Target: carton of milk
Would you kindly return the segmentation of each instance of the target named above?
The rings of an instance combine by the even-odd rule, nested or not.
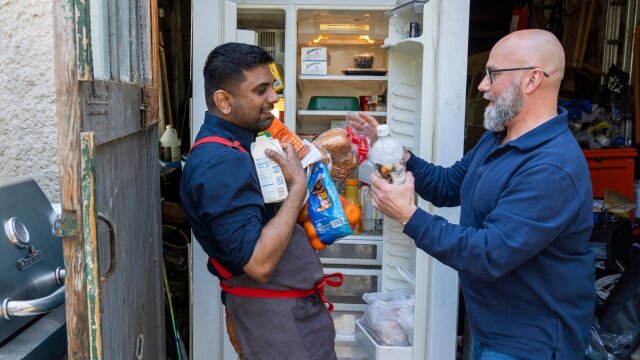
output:
[[[265,135],[261,135],[257,137],[255,142],[251,144],[251,152],[257,172],[261,189],[265,203],[273,203],[282,201],[287,197],[288,192],[284,176],[280,167],[277,163],[265,155],[265,150],[270,149],[282,154],[283,152],[278,140],[274,139]]]

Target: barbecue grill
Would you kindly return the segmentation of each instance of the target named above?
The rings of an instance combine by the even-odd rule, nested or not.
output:
[[[34,180],[29,178],[0,178],[0,359],[61,359],[66,352],[66,337],[64,295],[64,282],[65,272],[61,238],[57,237],[54,230],[57,215],[49,201]]]

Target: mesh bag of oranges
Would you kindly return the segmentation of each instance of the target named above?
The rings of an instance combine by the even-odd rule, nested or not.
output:
[[[355,216],[353,209],[347,206],[350,205],[358,209],[355,205],[350,204],[345,200],[341,199],[331,178],[327,167],[320,161],[311,165],[312,169],[309,179],[309,199],[299,214],[298,221],[302,225],[310,240],[312,247],[318,251],[333,243],[338,239],[353,233],[351,222],[354,222]],[[357,215],[357,222],[361,221],[359,212]],[[350,222],[347,213],[351,214],[351,220]]]

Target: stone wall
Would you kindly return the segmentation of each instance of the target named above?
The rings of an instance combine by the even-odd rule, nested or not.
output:
[[[0,176],[28,176],[34,178],[52,202],[60,202],[55,110],[55,86],[52,14],[52,0],[0,0]]]

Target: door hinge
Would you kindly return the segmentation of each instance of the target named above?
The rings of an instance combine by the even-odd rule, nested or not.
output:
[[[77,212],[72,210],[63,210],[56,220],[54,225],[55,235],[61,237],[70,237],[78,235],[78,227]]]

